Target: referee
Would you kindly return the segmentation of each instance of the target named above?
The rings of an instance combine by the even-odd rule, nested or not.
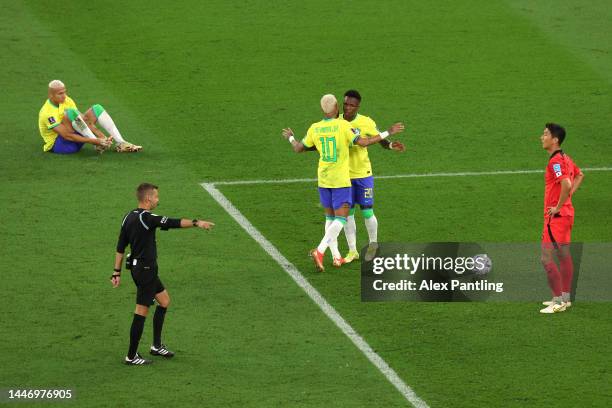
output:
[[[154,335],[153,344],[150,349],[150,354],[170,358],[175,355],[161,341],[161,335],[165,314],[170,302],[169,296],[158,275],[157,256],[155,233],[156,227],[165,230],[172,228],[181,228],[198,227],[209,231],[215,223],[196,219],[175,219],[157,215],[149,212],[157,207],[159,201],[158,186],[148,183],[141,183],[137,189],[138,208],[128,212],[123,219],[116,249],[114,272],[111,277],[112,284],[115,288],[119,286],[125,248],[130,245],[131,251],[126,262],[126,268],[131,270],[131,274],[137,288],[136,299],[136,306],[130,333],[130,342],[128,354],[125,358],[125,365],[140,365],[151,364],[153,361],[142,358],[137,351],[149,308],[155,299],[158,304],[156,308],[153,320],[153,331]]]

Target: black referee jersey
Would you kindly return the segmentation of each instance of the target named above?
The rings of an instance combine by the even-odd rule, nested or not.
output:
[[[167,230],[171,228],[180,228],[180,219],[170,218],[154,214],[144,209],[138,208],[127,213],[123,220],[116,249],[117,253],[124,253],[126,247],[129,244],[131,248],[131,258],[141,260],[147,263],[151,263],[157,260],[157,254],[155,232],[158,227],[163,230]]]

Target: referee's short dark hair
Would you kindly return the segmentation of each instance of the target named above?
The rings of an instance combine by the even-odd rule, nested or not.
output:
[[[564,128],[558,124],[554,123],[546,123],[545,127],[548,129],[553,137],[558,139],[559,146],[563,143],[566,135],[566,132]]]
[[[360,93],[356,90],[349,90],[345,92],[344,97],[351,97],[357,99],[360,103],[362,99]]]
[[[136,194],[137,198],[139,202],[142,202],[151,191],[159,189],[158,188],[158,186],[150,183],[142,183],[137,187]]]

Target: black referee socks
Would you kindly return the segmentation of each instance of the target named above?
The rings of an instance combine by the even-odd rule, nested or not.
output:
[[[128,359],[133,359],[137,352],[139,342],[141,338],[144,327],[144,324],[146,317],[138,314],[134,314],[133,321],[131,326],[130,335],[130,344],[128,354]]]
[[[153,323],[153,335],[154,333],[153,346],[157,348],[161,347],[161,334],[163,326],[165,315],[167,309],[158,305],[157,305],[154,316]]]

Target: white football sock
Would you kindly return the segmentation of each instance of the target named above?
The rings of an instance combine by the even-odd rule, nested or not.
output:
[[[340,253],[338,249],[338,243],[337,239],[336,239],[331,242],[330,241],[329,247],[331,251],[333,258],[339,258],[341,257]],[[325,228],[325,232],[327,232],[327,230],[332,223],[333,223],[333,219],[330,219],[326,218]]]
[[[326,250],[334,240],[336,240],[343,227],[343,223],[336,219],[332,222],[326,230],[325,235],[317,248],[320,253],[325,253]]]
[[[120,144],[126,142],[121,135],[114,122],[110,116],[105,110],[98,116],[98,122],[108,133],[112,137],[116,143]]]
[[[373,215],[370,217],[365,219],[365,224],[368,234],[370,243],[374,242],[378,242],[377,238],[377,234],[378,224],[377,219],[375,215]]]
[[[95,139],[96,137],[94,133],[92,131],[87,125],[81,115],[79,114],[80,115],[76,117],[76,119],[71,122],[73,129],[81,135],[85,137]]]
[[[350,251],[356,251],[356,226],[355,219],[354,215],[349,215],[344,230],[348,246]]]

